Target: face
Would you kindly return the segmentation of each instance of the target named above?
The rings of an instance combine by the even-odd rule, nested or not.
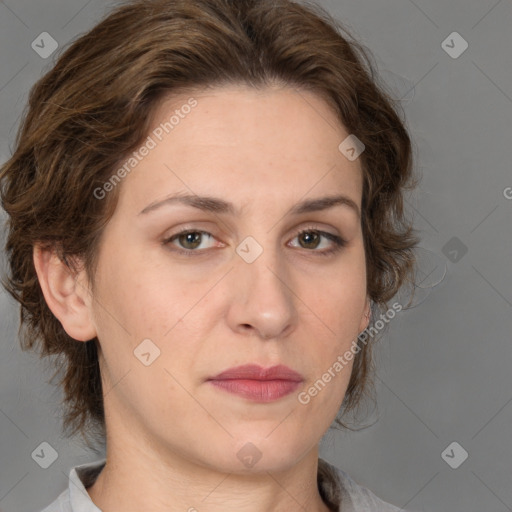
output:
[[[138,448],[231,472],[245,471],[239,454],[262,455],[254,470],[270,470],[293,464],[315,448],[337,414],[350,379],[351,362],[312,393],[307,392],[333,366],[367,325],[365,257],[360,218],[362,177],[359,161],[348,161],[337,146],[349,135],[326,104],[314,94],[286,89],[255,89],[231,86],[194,95],[194,103],[186,97],[162,102],[146,143],[149,148],[122,180],[118,206],[102,237],[93,299],[90,303],[91,316],[101,347],[100,363],[104,387],[107,429],[138,440]],[[218,373],[246,363],[267,367],[283,364],[300,375],[300,382],[211,381]],[[345,198],[331,204],[306,202],[335,195]],[[169,134],[161,127],[180,111]]]

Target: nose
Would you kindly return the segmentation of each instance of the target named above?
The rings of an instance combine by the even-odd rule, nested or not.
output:
[[[253,263],[248,263],[237,256],[236,267],[230,274],[230,298],[227,320],[232,330],[241,334],[255,334],[263,339],[280,338],[288,335],[295,328],[297,320],[297,313],[293,286],[283,263],[279,258],[275,251],[265,250]]]

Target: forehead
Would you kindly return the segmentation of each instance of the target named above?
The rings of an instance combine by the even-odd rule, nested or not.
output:
[[[281,145],[285,148],[292,145],[295,153],[300,153],[302,148],[309,154],[320,146],[323,151],[328,144],[334,144],[337,148],[340,135],[348,135],[334,112],[326,102],[315,93],[290,87],[276,86],[256,89],[245,85],[231,85],[200,91],[192,94],[164,99],[157,109],[153,123],[155,127],[166,123],[174,113],[178,114],[181,109],[188,112],[173,129],[167,141],[184,131],[196,143],[200,143],[202,139],[212,143],[226,145],[250,141],[255,145],[264,143],[268,147]],[[193,99],[198,104],[189,111],[186,105]],[[307,142],[306,147],[300,142]]]
[[[338,189],[349,195],[360,205],[362,177],[359,161],[350,161],[341,154],[338,146],[349,135],[335,113],[324,100],[312,92],[293,89],[288,87],[256,89],[245,86],[232,85],[168,98],[162,101],[152,118],[152,126],[148,134],[153,146],[124,181],[122,195],[142,209],[150,202],[177,191],[201,195],[228,196],[240,196],[244,201],[261,196],[287,201],[287,197],[298,199],[310,190],[312,194]]]

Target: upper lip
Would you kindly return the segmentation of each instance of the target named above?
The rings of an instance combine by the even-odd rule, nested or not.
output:
[[[207,380],[232,380],[239,379],[262,380],[286,380],[291,381],[300,382],[304,379],[300,374],[288,367],[283,365],[278,365],[267,368],[254,364],[247,364],[228,369]]]

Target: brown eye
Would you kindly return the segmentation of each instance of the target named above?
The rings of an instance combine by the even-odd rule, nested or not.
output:
[[[299,238],[301,246],[308,249],[314,249],[319,245],[320,241],[320,237],[318,233],[313,231],[307,231],[300,233]],[[304,243],[301,242],[304,241]]]
[[[334,234],[315,229],[306,229],[299,232],[295,238],[299,238],[299,244],[301,248],[306,249],[314,253],[327,256],[339,251],[346,245],[346,241]],[[317,250],[321,245],[324,239],[330,241],[331,248],[327,243],[327,249],[321,250]]]
[[[213,240],[215,238],[210,233],[198,230],[184,230],[163,240],[163,245],[172,245],[176,247],[176,251],[185,254],[201,253],[211,247],[204,247],[199,250],[196,249],[205,241],[205,237],[208,237]]]
[[[202,233],[198,232],[188,232],[184,234],[180,234],[177,238],[181,246],[186,249],[195,249],[200,245],[201,241]]]

